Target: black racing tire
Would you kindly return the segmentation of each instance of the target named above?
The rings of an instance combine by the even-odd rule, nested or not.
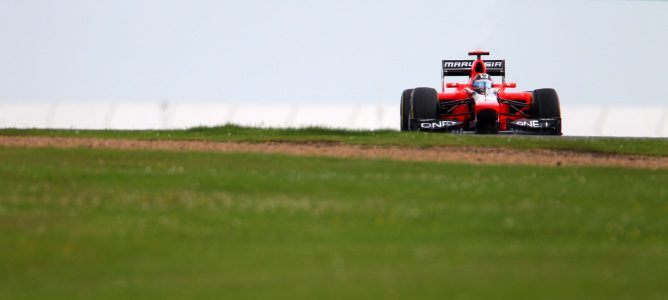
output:
[[[547,89],[538,89],[533,91],[533,95],[532,108],[534,117],[538,119],[543,118],[561,118],[560,106],[559,99],[557,92],[553,89],[545,88]],[[557,129],[552,134],[558,135],[562,135],[561,128],[560,124]]]
[[[411,108],[411,96],[414,89],[407,89],[403,91],[401,98],[400,110],[401,126],[401,131],[408,131],[409,127]]]
[[[438,119],[439,115],[438,114],[439,110],[438,103],[438,92],[432,88],[421,87],[413,90],[411,101],[411,114],[412,118],[421,119]]]

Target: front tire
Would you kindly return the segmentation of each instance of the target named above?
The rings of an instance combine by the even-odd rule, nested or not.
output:
[[[407,89],[403,91],[401,98],[400,110],[401,126],[400,124],[401,131],[408,131],[409,127],[411,108],[411,96],[413,92],[413,89]]]
[[[435,89],[431,88],[417,88],[413,90],[411,100],[411,104],[412,109],[411,114],[412,118],[417,119],[439,119],[438,106],[438,93]]]
[[[557,92],[553,89],[538,89],[533,91],[533,107],[534,117],[538,119],[545,118],[557,118],[561,119],[561,116],[559,98]],[[562,135],[561,122],[559,121],[557,128],[555,128],[551,134],[558,135]]]

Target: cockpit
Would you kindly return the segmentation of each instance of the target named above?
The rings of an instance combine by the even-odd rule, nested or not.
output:
[[[472,82],[472,87],[475,92],[481,94],[490,94],[493,86],[493,82],[489,79],[477,79]]]

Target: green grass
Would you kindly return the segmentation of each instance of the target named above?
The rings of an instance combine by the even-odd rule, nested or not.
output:
[[[567,150],[581,152],[632,154],[659,156],[668,156],[668,139],[662,138],[615,138],[581,137],[519,136],[494,136],[411,133],[392,131],[356,131],[318,128],[292,129],[268,129],[250,128],[227,125],[227,126],[208,128],[203,127],[186,130],[154,130],[132,131],[106,130],[57,130],[35,129],[0,129],[0,136],[40,136],[151,139],[208,140],[220,141],[253,142],[281,141],[292,142],[334,142],[351,144],[374,145],[393,145],[411,147],[449,146],[475,146],[526,149],[546,149]]]
[[[0,299],[493,299],[668,299],[668,184],[668,171],[586,167],[475,166],[462,164],[283,156],[279,155],[64,149],[0,148]],[[104,136],[149,138],[151,134],[103,132]],[[225,128],[202,131],[202,138],[224,137]],[[424,142],[462,138],[411,134]],[[327,131],[310,135],[341,139],[345,135]],[[372,133],[358,133],[355,138],[374,140]],[[258,131],[271,139],[272,131]],[[400,134],[387,132],[388,140]],[[248,129],[229,129],[239,133]]]

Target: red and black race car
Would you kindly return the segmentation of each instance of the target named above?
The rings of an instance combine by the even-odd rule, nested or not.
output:
[[[437,92],[434,88],[422,87],[404,90],[401,97],[401,131],[442,131],[456,133],[484,133],[488,134],[503,133],[554,135],[561,135],[561,115],[558,95],[554,89],[541,89],[525,92],[511,92],[506,89],[517,87],[515,83],[507,83],[505,79],[505,60],[491,60],[483,61],[482,56],[488,56],[489,52],[475,51],[468,54],[477,56],[477,60],[442,60],[442,92]],[[469,76],[468,83],[444,83],[447,76]],[[501,77],[501,83],[493,83],[492,76]],[[454,89],[446,92],[446,88]]]

